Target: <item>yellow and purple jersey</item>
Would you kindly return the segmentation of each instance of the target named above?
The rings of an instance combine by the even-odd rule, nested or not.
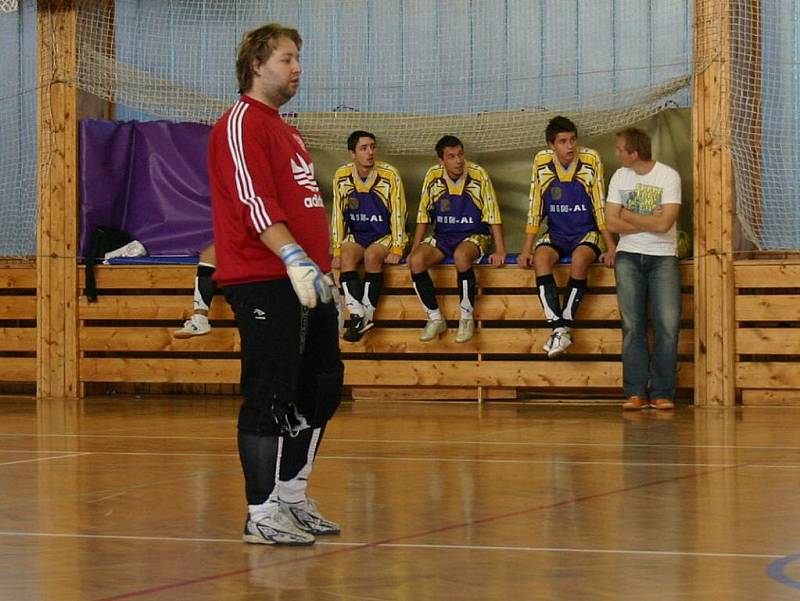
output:
[[[428,170],[423,183],[416,223],[433,223],[435,236],[486,234],[490,233],[490,225],[502,223],[499,206],[492,183],[486,171],[478,165],[467,161],[465,172],[456,182],[450,179],[442,165],[435,165]]]
[[[534,159],[531,178],[530,199],[526,232],[535,234],[539,231],[542,222],[546,217],[549,231],[554,236],[566,238],[582,235],[592,230],[605,230],[604,211],[605,189],[602,163],[597,151],[582,147],[577,149],[577,156],[568,167],[562,166],[551,149],[544,150],[537,153]]]
[[[342,242],[349,236],[364,247],[386,236],[391,236],[391,252],[401,256],[408,241],[405,225],[407,214],[406,200],[401,177],[394,167],[382,161],[377,161],[367,179],[361,179],[353,163],[349,163],[336,170],[333,180],[333,193],[331,234],[334,257],[340,255]]]

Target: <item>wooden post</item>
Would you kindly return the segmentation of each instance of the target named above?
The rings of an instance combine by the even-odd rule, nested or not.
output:
[[[714,133],[726,128],[730,110],[730,102],[725,90],[730,89],[730,0],[695,0],[695,60],[698,64],[707,57],[712,57],[704,71],[696,73],[694,81],[693,134],[695,150],[694,165],[694,218],[695,262],[694,281],[695,325],[695,405],[735,405],[735,334],[733,262],[734,238],[734,194],[731,162],[719,139],[714,139]],[[716,27],[721,35],[715,36]]]
[[[74,76],[76,64],[76,25],[75,0],[38,0],[39,78],[39,126],[38,145],[39,167],[39,214],[37,230],[37,397],[73,399],[78,397],[78,337],[77,216],[78,212],[77,173],[77,92],[70,82]]]

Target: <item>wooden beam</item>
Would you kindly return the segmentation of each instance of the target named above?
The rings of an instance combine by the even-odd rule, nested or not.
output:
[[[23,357],[2,357],[0,360],[0,365],[2,365],[2,369],[0,369],[0,382],[32,382],[36,374],[36,359],[32,357],[31,358]]]
[[[116,296],[100,296],[97,303],[89,303],[83,296],[80,300],[80,319],[85,320],[115,319],[126,320],[180,320],[191,311],[190,302],[185,297],[172,295],[120,295]],[[478,320],[516,320],[545,321],[536,295],[479,295],[476,300],[475,315]],[[416,296],[409,295],[387,295],[383,297],[375,315],[375,320],[410,320],[425,321],[425,315]],[[584,303],[581,307],[580,321],[599,320],[615,321],[620,319],[616,296],[611,294],[591,295],[591,302]],[[459,298],[452,294],[439,296],[439,304],[445,319],[458,320],[460,315]],[[209,314],[210,320],[233,320],[233,313],[222,297],[214,298]],[[692,315],[692,295],[684,294],[682,298],[682,319],[689,319]]]
[[[758,363],[739,362],[737,366],[736,376],[737,384],[740,388],[763,389],[800,389],[800,372],[797,368],[797,363],[793,361],[781,362],[782,361],[770,362],[763,361]]]
[[[708,65],[694,77],[693,132],[695,150],[694,171],[695,309],[695,406],[726,406],[735,404],[735,343],[733,258],[734,242],[734,208],[732,168],[726,151],[714,134],[727,124],[730,102],[724,91],[730,89],[730,0],[719,0],[715,2],[695,1],[695,61]],[[714,35],[721,31],[721,39]]]
[[[783,322],[800,321],[800,295],[766,295],[762,296],[750,295],[742,295],[736,296],[736,306],[735,317],[737,321],[752,321]],[[747,353],[747,347],[739,352]]]
[[[152,289],[187,290],[191,295],[196,265],[141,265],[137,266],[109,265],[101,265],[96,268],[97,287],[104,289]],[[517,289],[527,287],[533,288],[533,271],[520,269],[514,265],[507,265],[501,268],[495,268],[487,266],[475,266],[479,288],[510,288]],[[407,265],[385,266],[384,272],[385,280],[384,289],[413,288]],[[590,288],[615,288],[614,271],[597,265],[590,266],[588,279]],[[435,285],[442,288],[456,288],[456,278],[454,266],[435,266],[429,270]],[[682,261],[681,266],[681,286],[690,287],[693,283],[693,266],[691,261]],[[557,281],[565,283],[568,277],[568,266],[558,265],[554,269]],[[81,269],[80,284],[84,286],[85,274]]]
[[[36,269],[34,265],[28,264],[10,264],[0,266],[0,288],[31,289],[35,289],[37,284]]]
[[[38,250],[37,255],[38,328],[37,345],[37,397],[73,399],[78,397],[78,345],[77,266],[76,262],[78,201],[77,186],[77,92],[70,82],[74,79],[76,64],[76,23],[75,0],[38,0],[39,112],[38,152],[39,160],[39,217],[37,227]]]
[[[784,260],[778,261],[766,260],[739,261],[734,264],[735,284],[736,288],[779,288],[800,287],[800,263],[796,259],[792,261]]]
[[[785,356],[794,355],[800,357],[800,328],[789,328],[780,327],[776,328],[737,328],[736,337],[737,351],[741,354],[753,353],[758,355]]]
[[[794,390],[743,389],[741,394],[742,396],[742,404],[746,406],[793,406],[795,407],[800,405],[800,389]]]
[[[601,362],[559,361],[495,361],[489,362],[438,360],[425,361],[391,360],[368,361],[358,360],[345,360],[345,385],[368,387],[381,386],[406,387],[462,387],[485,386],[496,388],[536,387],[571,388],[621,387],[622,383],[622,370],[620,361]],[[239,383],[240,363],[239,359],[155,358],[83,358],[81,369],[81,379],[88,382],[108,382]],[[691,363],[678,363],[678,386],[684,388],[691,387],[693,376]]]
[[[376,353],[387,354],[413,353],[420,354],[464,354],[503,355],[518,354],[543,355],[542,345],[552,331],[548,328],[504,328],[478,329],[478,334],[467,343],[458,343],[454,341],[455,329],[435,343],[419,341],[420,328],[378,326],[357,343],[341,343],[341,351],[350,355],[363,355],[368,358]],[[172,338],[171,331],[176,327],[86,327],[81,330],[81,349],[85,352],[156,352],[215,353],[240,351],[238,331],[235,327],[214,327],[210,333],[201,337],[178,339]],[[622,338],[620,328],[589,328],[576,331],[574,343],[570,349],[570,355],[617,355],[621,353]],[[0,351],[4,348],[25,350],[24,345],[28,335],[19,328],[8,329],[9,341],[0,340]],[[678,353],[685,355],[692,355],[692,331],[681,330]],[[0,327],[0,336],[5,332]],[[776,351],[782,347],[776,344]],[[774,330],[778,334],[784,330]]]

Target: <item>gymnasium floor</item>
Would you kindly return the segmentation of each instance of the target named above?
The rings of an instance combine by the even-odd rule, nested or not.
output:
[[[623,414],[614,406],[553,406],[510,404],[345,403],[330,427],[312,478],[312,493],[328,516],[344,524],[341,536],[323,538],[312,548],[272,548],[239,542],[244,513],[243,489],[234,438],[237,401],[142,400],[111,397],[69,404],[0,399],[0,600],[95,600],[126,599],[381,601],[409,600],[800,600],[800,409],[694,409],[683,405],[673,414]]]

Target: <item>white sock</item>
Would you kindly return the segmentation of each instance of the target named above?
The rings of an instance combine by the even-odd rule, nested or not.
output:
[[[278,506],[277,498],[271,497],[265,502],[258,505],[248,505],[248,511],[251,520],[255,522],[259,521],[271,513],[274,508]]]

